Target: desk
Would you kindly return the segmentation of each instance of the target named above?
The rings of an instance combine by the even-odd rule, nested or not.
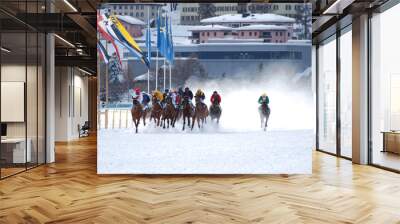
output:
[[[26,142],[28,143],[25,152],[25,138],[7,138],[5,139],[1,139],[2,150],[1,154],[2,156],[7,162],[16,164],[21,163],[31,162],[31,139],[28,138]]]
[[[398,154],[400,154],[400,132],[398,131],[385,131],[387,132],[382,132],[383,134],[383,151],[381,152],[390,152]]]

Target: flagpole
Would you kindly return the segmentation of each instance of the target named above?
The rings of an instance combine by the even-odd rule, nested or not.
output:
[[[156,57],[156,67],[155,80],[156,78],[155,83],[155,90],[158,90],[158,65],[159,53],[157,48]]]
[[[172,88],[172,84],[171,75],[172,71],[171,67],[172,67],[171,63],[169,63],[169,88],[171,89]]]
[[[165,91],[166,85],[166,58],[164,55],[164,78],[163,76],[164,82],[163,80],[164,89]]]
[[[158,38],[159,34],[158,32],[159,20],[159,8],[157,11],[157,20],[156,18],[157,24],[156,23],[157,29],[157,41],[156,60],[156,64],[155,81],[155,90],[158,90],[158,73],[159,67],[158,69],[159,57],[158,41],[159,37]]]
[[[164,52],[164,75],[163,80],[164,78],[163,82],[163,86],[164,86],[163,90],[167,89],[166,88],[166,52]],[[167,32],[166,28],[167,30],[166,24],[167,20],[167,16],[165,16],[165,20],[164,24],[165,28],[164,32],[167,33]]]
[[[150,91],[150,66],[148,67],[147,82],[147,92],[149,95]],[[148,17],[147,21],[148,19],[147,26],[148,26],[147,28],[147,32],[150,32],[150,26],[149,21],[150,13],[150,9],[149,11],[150,6],[146,7],[148,8],[148,12],[147,19]],[[148,56],[149,60],[151,58],[151,49],[147,49],[147,54],[150,54],[150,56]],[[148,35],[147,33],[146,35]],[[151,36],[151,33],[150,34]]]

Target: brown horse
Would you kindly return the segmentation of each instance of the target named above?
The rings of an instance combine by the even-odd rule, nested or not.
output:
[[[220,104],[219,105],[217,101],[213,101],[215,102],[211,105],[209,110],[210,112],[211,121],[213,121],[215,119],[218,125],[222,112],[222,110]]]
[[[153,96],[152,103],[152,107],[151,111],[150,120],[150,122],[152,118],[158,127],[159,125],[160,127],[160,122],[162,113],[162,109],[161,105],[159,101],[156,97]]]
[[[176,112],[175,108],[172,103],[172,100],[169,96],[166,100],[166,104],[162,112],[162,124],[164,129],[166,128],[166,124],[167,122],[167,127],[168,129],[170,125],[170,123],[173,128],[174,126],[174,122],[176,114]]]
[[[189,129],[191,126],[191,118],[193,121],[194,113],[194,109],[192,105],[190,104],[189,99],[188,97],[185,97],[182,102],[182,111],[183,125],[182,129],[183,131],[185,130],[186,120],[187,119]]]
[[[146,125],[146,120],[149,116],[151,111],[151,107],[150,109],[149,105],[143,105],[143,117],[142,115],[143,119],[143,123],[145,127]]]
[[[204,103],[200,102],[200,100],[197,96],[196,98],[195,115],[194,115],[191,129],[193,130],[194,124],[197,119],[198,127],[200,128],[204,126],[204,123],[206,123],[206,119],[209,114],[208,108]]]
[[[261,128],[264,128],[264,131],[266,131],[267,125],[269,118],[271,110],[270,109],[268,105],[264,101],[259,107],[259,111],[261,123]]]
[[[136,130],[136,133],[138,133],[138,127],[140,123],[140,119],[142,118],[143,114],[143,107],[137,99],[133,99],[133,103],[131,111],[133,122],[135,126]]]

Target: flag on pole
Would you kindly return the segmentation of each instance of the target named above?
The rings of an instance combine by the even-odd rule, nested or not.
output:
[[[169,24],[168,31],[168,49],[167,54],[168,52],[167,56],[168,54],[167,58],[170,64],[172,65],[174,60],[174,49],[173,45],[172,30],[172,24],[171,19]]]
[[[162,44],[162,53],[165,58],[169,57],[168,56],[168,47],[169,43],[168,30],[168,17],[169,16],[165,15],[165,20],[162,38],[163,39]]]
[[[144,63],[149,67],[149,63],[147,59],[141,50],[136,42],[133,38],[127,31],[117,18],[116,16],[109,16],[109,18],[106,14],[106,17],[105,26],[108,33],[112,38],[121,44],[128,49],[131,53],[139,58]]]
[[[158,10],[156,22],[157,30],[157,48],[160,49],[161,49],[161,44],[162,46],[161,39],[161,21],[159,13],[159,12]]]
[[[104,22],[104,16],[99,12],[97,12],[97,27],[100,34],[105,40],[111,43],[115,50],[116,55],[117,55],[120,65],[122,65],[120,54],[117,46],[115,43],[114,39],[106,32],[106,30]]]
[[[150,66],[151,60],[151,35],[150,24],[150,20],[148,16],[147,26],[146,37],[147,56],[147,59],[149,63]]]
[[[110,57],[107,52],[105,48],[101,42],[99,40],[97,43],[97,49],[99,52],[100,56],[104,61],[107,64],[109,61]]]

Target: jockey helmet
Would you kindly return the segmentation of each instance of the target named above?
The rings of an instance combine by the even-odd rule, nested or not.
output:
[[[136,94],[140,94],[141,91],[140,88],[135,88],[135,90],[134,90]]]
[[[213,94],[217,94],[217,93],[216,89],[213,93]]]
[[[262,95],[264,97],[268,95],[264,92]]]

